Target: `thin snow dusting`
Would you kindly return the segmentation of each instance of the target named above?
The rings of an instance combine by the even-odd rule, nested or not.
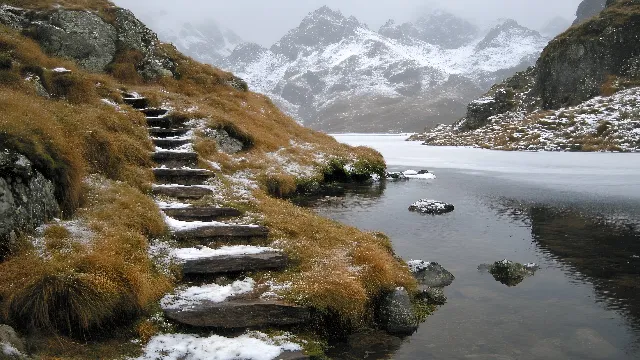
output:
[[[8,356],[12,357],[10,356],[20,357],[24,355],[14,347],[12,345],[2,342],[4,343],[0,343],[0,346],[2,350],[2,354]]]
[[[188,208],[192,206],[191,204],[176,202],[175,202],[156,201],[156,204],[162,209],[181,209]]]
[[[228,338],[216,335],[208,337],[201,337],[197,335],[179,334],[164,334],[153,337],[144,349],[144,354],[136,360],[154,360],[159,359],[170,360],[273,360],[286,351],[290,352],[303,350],[301,346],[290,341],[288,336],[273,337],[257,332],[250,332],[235,338]]]
[[[279,250],[267,247],[240,245],[238,246],[224,246],[218,249],[213,249],[208,247],[190,248],[181,248],[173,250],[173,255],[178,259],[183,261],[226,256],[252,255],[265,253],[268,252],[276,252]]]
[[[206,227],[219,226],[221,227],[225,226],[229,226],[225,223],[213,221],[208,222],[196,221],[183,221],[164,215],[166,225],[173,231],[178,231],[196,229]]]
[[[51,70],[52,72],[61,73],[69,73],[72,71],[63,67],[59,67]]]
[[[211,302],[218,303],[223,302],[231,297],[252,292],[255,286],[255,281],[249,277],[245,279],[236,281],[231,284],[225,286],[214,284],[200,286],[196,286],[177,290],[175,294],[166,295],[161,301],[161,307],[166,310],[173,309],[187,311],[203,302]]]

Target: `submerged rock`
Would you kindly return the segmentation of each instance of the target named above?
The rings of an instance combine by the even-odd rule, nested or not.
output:
[[[409,210],[427,214],[438,215],[448,213],[454,211],[454,205],[434,200],[423,199],[416,202],[409,207]]]
[[[526,277],[533,276],[539,267],[535,264],[532,263],[528,264],[522,264],[506,260],[498,261],[492,264],[483,264],[477,267],[481,271],[486,271],[492,274],[495,280],[500,282],[503,284],[511,287],[520,284]]]
[[[386,295],[382,300],[378,310],[378,319],[384,330],[392,334],[403,335],[412,335],[418,328],[419,322],[412,305],[410,296],[405,288],[397,288],[396,290]]]

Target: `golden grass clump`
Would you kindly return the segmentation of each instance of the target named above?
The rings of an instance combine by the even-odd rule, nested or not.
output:
[[[91,336],[134,319],[141,311],[164,294],[171,286],[171,281],[157,271],[147,255],[148,242],[146,236],[162,236],[165,231],[165,224],[155,203],[138,190],[126,184],[93,177],[89,184],[86,207],[79,212],[80,216],[95,234],[90,244],[76,247],[74,252],[52,252],[50,257],[39,256],[35,251],[25,251],[0,264],[0,295],[4,317],[24,330],[42,330],[75,336]],[[45,230],[45,238],[58,239],[69,236],[69,232],[60,225],[54,225]]]
[[[279,243],[297,262],[298,266],[292,272],[284,274],[280,281],[292,281],[294,285],[289,296],[293,300],[327,312],[335,312],[342,318],[358,322],[367,317],[371,307],[367,306],[383,292],[402,286],[410,290],[416,287],[415,279],[411,276],[406,265],[393,255],[387,238],[374,233],[366,233],[356,229],[319,216],[308,210],[297,207],[289,202],[262,195],[258,199],[257,209],[265,215],[265,224],[269,227],[274,238],[283,239]]]

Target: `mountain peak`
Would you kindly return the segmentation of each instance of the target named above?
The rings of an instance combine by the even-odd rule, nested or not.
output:
[[[346,18],[340,11],[336,11],[326,6],[324,6],[308,14],[302,21],[298,27],[288,32],[282,39],[272,46],[271,50],[275,53],[283,55],[292,60],[296,59],[301,51],[310,48],[324,47],[330,44],[336,43],[347,37],[354,35],[359,28],[367,28],[354,17]]]
[[[505,42],[509,42],[513,37],[523,38],[528,37],[543,40],[544,38],[540,33],[520,25],[518,22],[512,19],[501,19],[499,23],[490,30],[485,37],[476,47],[477,50],[482,50],[484,49],[503,46]]]
[[[394,21],[390,20],[378,30],[380,34],[397,40],[403,40],[416,39],[420,41],[450,49],[466,45],[474,40],[478,35],[478,28],[468,21],[442,10],[438,10],[429,14],[420,17],[416,22],[412,23],[408,22],[401,25],[396,25]]]

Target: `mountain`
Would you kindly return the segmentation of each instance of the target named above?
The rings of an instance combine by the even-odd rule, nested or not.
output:
[[[253,44],[241,44],[220,65],[244,78],[254,90],[268,95],[283,109],[308,126],[327,131],[414,131],[423,128],[425,121],[453,121],[464,114],[464,104],[479,95],[494,83],[524,69],[533,63],[548,40],[535,31],[523,27],[512,20],[503,21],[486,33],[482,33],[473,25],[452,15],[440,12],[421,18],[414,23],[408,23],[397,26],[390,22],[375,32],[353,17],[347,17],[327,7],[322,7],[306,16],[298,27],[290,31],[269,49]]]
[[[153,30],[157,33],[160,40],[174,44],[178,50],[189,56],[202,62],[208,63],[213,65],[218,64],[233,51],[236,46],[244,42],[241,37],[236,34],[231,30],[218,25],[213,19],[208,19],[195,22],[188,21],[172,16],[164,11],[156,12],[151,11],[147,13],[140,13],[141,19]]]
[[[542,35],[547,37],[552,38],[567,30],[573,23],[565,18],[561,17],[555,17],[545,24],[539,31]]]
[[[453,125],[441,125],[413,138],[431,145],[452,145],[477,146],[506,150],[597,151],[640,151],[640,115],[637,109],[640,98],[640,40],[637,35],[640,30],[640,3],[636,0],[609,1],[602,12],[569,29],[552,40],[542,53],[535,66],[517,74],[492,87],[488,93],[468,104],[466,116]]]

